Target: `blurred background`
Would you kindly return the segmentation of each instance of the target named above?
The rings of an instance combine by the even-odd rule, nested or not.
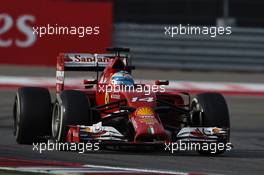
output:
[[[143,1],[137,0],[116,0],[114,3],[114,32],[113,43],[117,45],[124,45],[132,48],[135,55],[135,63],[140,66],[144,63],[144,67],[155,67],[200,70],[248,71],[264,71],[264,29],[264,14],[263,12],[264,2],[260,0],[147,0]],[[202,35],[175,36],[172,38],[164,35],[164,26],[174,26],[178,24],[197,26],[232,26],[232,34],[228,36],[220,36],[213,38]]]
[[[264,72],[264,62],[263,58],[264,54],[264,15],[263,11],[264,3],[262,0],[143,0],[41,0],[37,2],[32,0],[15,1],[17,3],[9,3],[12,1],[2,0],[0,8],[0,51],[2,56],[0,58],[0,64],[8,64],[41,65],[53,66],[55,63],[55,57],[60,52],[88,52],[103,51],[105,47],[111,46],[117,46],[130,47],[134,56],[134,62],[136,66],[147,68],[172,69],[183,70],[196,70],[258,72]],[[30,27],[46,25],[53,24],[72,26],[93,26],[98,25],[101,32],[99,36],[89,36],[82,38],[67,35],[38,37],[33,35]],[[204,35],[179,35],[171,37],[165,35],[164,27],[169,26],[176,26],[180,24],[194,26],[232,26],[232,35],[221,35],[214,38]]]

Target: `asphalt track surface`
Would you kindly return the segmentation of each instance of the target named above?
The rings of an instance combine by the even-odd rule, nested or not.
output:
[[[87,152],[83,154],[72,152],[46,151],[41,154],[36,151],[32,151],[32,145],[17,145],[13,136],[12,129],[12,106],[15,94],[15,90],[2,89],[0,92],[0,157],[44,161],[58,161],[72,163],[112,166],[131,168],[136,168],[160,170],[178,171],[189,172],[200,172],[222,174],[263,174],[264,170],[264,102],[264,97],[227,96],[226,99],[229,107],[231,118],[231,141],[234,146],[232,150],[227,152],[223,155],[215,157],[205,156],[201,156],[194,152],[179,152],[172,154],[163,151],[159,152],[137,151],[122,151],[104,150],[97,152]],[[159,70],[149,70],[146,72],[140,70],[134,73],[137,78],[154,78],[156,79],[166,77],[169,79],[184,80],[208,81],[247,82],[264,82],[263,74],[249,74],[245,73],[241,74],[237,73],[205,72],[201,73],[195,72],[163,71]],[[5,66],[0,68],[0,75],[20,75],[54,76],[54,69],[40,68],[21,68]]]

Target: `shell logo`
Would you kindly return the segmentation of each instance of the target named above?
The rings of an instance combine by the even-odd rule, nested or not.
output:
[[[153,112],[152,108],[148,107],[141,107],[137,109],[135,115],[138,116],[154,116],[154,112]]]
[[[218,134],[220,132],[220,128],[219,128],[216,127],[212,129],[213,134]]]
[[[85,132],[92,132],[91,128],[88,127],[83,130]]]

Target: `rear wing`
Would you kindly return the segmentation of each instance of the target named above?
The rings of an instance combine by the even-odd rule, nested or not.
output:
[[[118,55],[114,53],[104,54],[99,54],[79,53],[62,53],[57,57],[56,74],[56,91],[59,92],[63,90],[64,86],[64,72],[67,71],[96,71],[98,75],[98,71],[103,71],[106,66],[110,63],[116,58],[121,58],[126,66],[128,65],[129,54],[118,54]]]
[[[62,71],[103,71],[106,66],[114,59],[116,58],[116,54],[103,54],[75,53],[63,53],[58,56],[57,61],[57,70]],[[120,54],[119,58],[123,59],[123,61],[125,65],[127,64],[127,60],[129,56],[128,54]]]

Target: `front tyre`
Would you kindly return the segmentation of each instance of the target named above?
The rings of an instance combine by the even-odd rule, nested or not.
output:
[[[71,125],[84,125],[89,126],[92,124],[91,113],[89,98],[87,96],[84,92],[73,90],[65,90],[60,93],[54,105],[52,116],[52,135],[55,140],[61,142],[66,142],[67,133],[69,128],[68,126]]]
[[[193,113],[191,121],[192,121],[192,126],[197,127],[213,127],[226,128],[230,128],[230,123],[228,107],[226,102],[224,98],[221,94],[217,93],[201,93],[203,94],[198,94],[197,97],[193,99],[192,106],[194,113]],[[200,154],[211,155],[221,154],[225,152],[225,148],[224,150],[217,150],[214,154],[209,151],[200,150],[198,151]],[[229,140],[230,134],[229,132],[227,138],[225,138],[221,144],[226,144]]]

